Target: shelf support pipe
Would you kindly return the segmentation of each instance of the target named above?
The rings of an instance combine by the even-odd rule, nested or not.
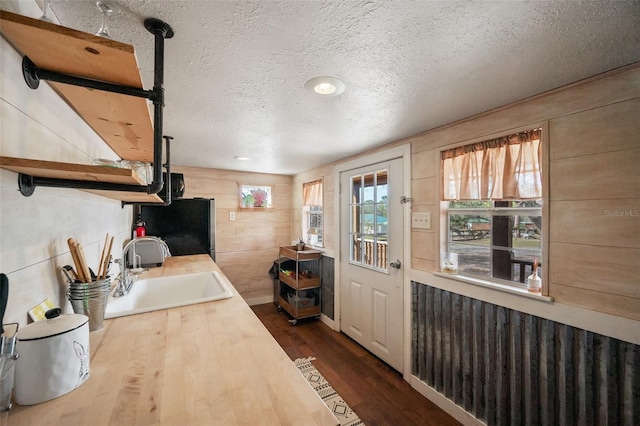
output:
[[[172,38],[174,34],[172,28],[162,21],[154,18],[147,18],[144,22],[145,28],[155,36],[154,75],[154,83],[152,100],[154,105],[154,178],[149,188],[150,193],[156,194],[163,188],[162,159],[163,113],[164,103],[164,42],[165,38]],[[170,180],[171,176],[166,176]],[[168,155],[166,160],[169,161]]]
[[[173,30],[166,22],[153,18],[147,18],[144,22],[145,28],[154,35],[155,41],[154,70],[154,86],[152,90],[147,90],[74,76],[43,69],[38,67],[27,57],[23,57],[23,74],[26,84],[33,89],[38,88],[41,79],[132,96],[141,97],[151,100],[154,105],[154,135],[153,162],[154,176],[150,185],[133,185],[102,182],[36,177],[20,173],[18,178],[19,190],[25,196],[31,196],[37,186],[129,192],[141,192],[149,194],[158,194],[164,187],[162,157],[164,92],[163,84],[164,76],[164,40],[174,36]],[[170,163],[167,138],[167,164]],[[170,182],[170,173],[167,178]]]
[[[45,69],[39,67],[33,63],[28,56],[23,56],[22,66],[23,75],[28,86],[32,89],[38,89],[40,80],[44,80],[104,91],[143,98],[152,99],[153,93],[152,91],[134,87],[115,84],[71,75]]]
[[[170,141],[174,138],[166,135],[162,137],[165,139],[165,150],[167,162],[163,165],[166,172],[167,179],[165,183],[166,192],[166,196],[163,204],[155,203],[141,203],[122,201],[122,208],[126,205],[163,206],[169,206],[172,202],[172,181],[171,176],[170,153]]]

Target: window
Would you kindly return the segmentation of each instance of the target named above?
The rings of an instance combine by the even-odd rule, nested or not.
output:
[[[368,172],[364,174],[351,176],[350,228],[349,232],[352,243],[351,245],[350,262],[362,266],[379,270],[388,271],[387,254],[388,239],[389,235],[388,228],[388,213],[389,209],[388,188],[388,170],[384,169],[373,172]]]
[[[303,199],[302,222],[302,233],[306,242],[314,246],[323,247],[323,183],[321,179],[303,184]]]
[[[311,205],[313,206],[303,206],[303,231],[305,231],[306,239],[307,243],[316,246],[323,246],[323,222],[322,217],[323,215],[322,206]]]
[[[535,258],[540,259],[542,252],[542,227],[541,200],[515,201],[450,201],[448,208],[448,251],[458,255],[458,274],[487,278],[494,278],[522,283],[531,272]]]
[[[239,208],[263,209],[272,207],[272,190],[271,186],[255,185],[240,185],[239,202]]]
[[[442,172],[442,192],[447,212],[447,253],[457,254],[457,273],[462,275],[508,281],[513,284],[524,286],[527,278],[540,263],[542,252],[542,216],[541,129],[535,129],[488,141],[464,146],[442,152],[441,162]],[[450,260],[445,252],[443,259]]]

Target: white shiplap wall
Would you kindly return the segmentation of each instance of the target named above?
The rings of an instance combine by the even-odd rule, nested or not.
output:
[[[68,313],[72,312],[64,294],[66,287],[59,267],[72,262],[66,240],[72,236],[83,246],[89,264],[95,271],[106,233],[116,237],[113,254],[117,258],[120,254],[118,248],[130,236],[132,207],[121,208],[121,202],[76,190],[52,188],[37,188],[31,197],[24,197],[17,190],[17,173],[0,169],[0,272],[8,274],[10,286],[9,301],[3,323],[14,322],[27,323],[27,311],[48,297]],[[0,155],[55,161],[90,164],[92,158],[119,158],[71,108],[43,81],[37,90],[30,90],[24,82],[21,70],[22,56],[2,37],[0,46]],[[36,1],[0,1],[2,9],[37,18],[41,13]],[[112,272],[117,273],[117,267],[112,267]]]

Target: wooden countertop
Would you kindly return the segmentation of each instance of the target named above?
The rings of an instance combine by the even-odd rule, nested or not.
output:
[[[33,406],[14,405],[9,414],[8,424],[13,425],[212,425],[338,425],[336,419],[234,288],[234,296],[229,299],[106,320],[103,329],[91,332],[90,378],[83,385],[62,397]],[[169,257],[163,267],[151,269],[146,277],[220,270],[207,255]]]

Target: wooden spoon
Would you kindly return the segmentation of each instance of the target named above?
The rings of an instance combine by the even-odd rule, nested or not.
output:
[[[105,241],[99,260],[98,264],[97,279],[99,280],[103,279],[100,277],[102,277],[104,261],[105,254],[108,243],[109,238],[109,234],[107,232],[106,236]]]
[[[86,283],[91,282],[91,273],[87,264],[85,256],[81,245],[77,243],[77,250],[81,265],[83,269],[83,273],[85,277],[85,281]]]
[[[84,270],[81,266],[81,262],[78,254],[77,245],[73,238],[69,238],[67,241],[70,251],[73,260],[76,267],[78,278],[81,282],[87,282],[84,274]]]
[[[105,242],[105,255],[103,259],[103,263],[101,266],[102,271],[99,277],[100,280],[104,280],[108,271],[107,270],[108,267],[111,254],[112,247],[113,245],[114,237],[111,237],[107,246],[107,242]]]

